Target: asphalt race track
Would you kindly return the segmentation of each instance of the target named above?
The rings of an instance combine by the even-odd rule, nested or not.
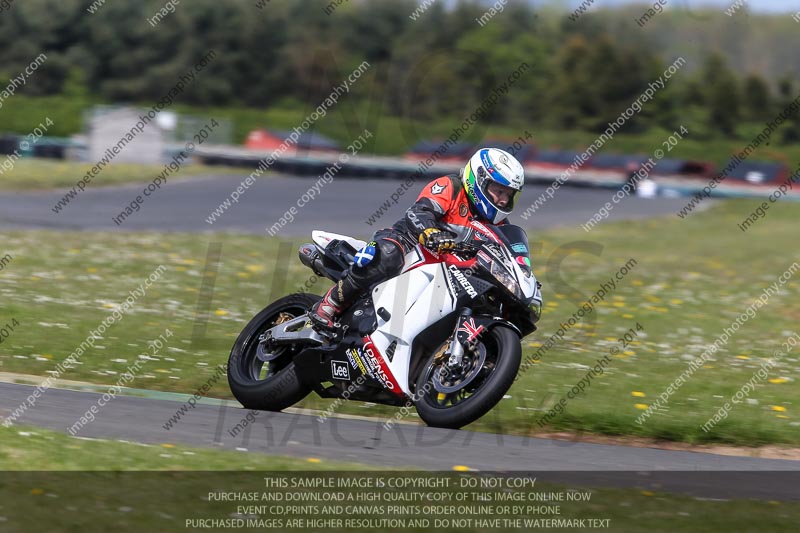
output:
[[[572,484],[668,489],[704,497],[727,498],[800,499],[800,462],[572,442],[431,428],[401,423],[386,431],[383,420],[336,416],[320,422],[315,414],[262,412],[240,433],[232,430],[249,413],[232,403],[217,405],[202,402],[169,430],[163,427],[184,401],[120,396],[100,410],[96,420],[81,430],[78,436],[156,443],[170,443],[396,467],[413,467],[426,470],[449,471],[458,465],[484,471],[522,471],[543,473],[543,479]],[[0,227],[7,229],[40,229],[98,231],[244,232],[268,237],[268,229],[316,183],[318,179],[272,175],[256,182],[213,225],[205,221],[246,177],[246,172],[239,176],[212,176],[171,181],[146,200],[141,208],[119,226],[112,221],[142,190],[142,184],[103,188],[89,187],[58,214],[51,210],[65,190],[0,194]],[[397,220],[424,184],[415,184],[392,204],[391,196],[401,186],[401,181],[338,178],[320,188],[317,197],[298,210],[294,221],[280,228],[277,236],[298,237],[318,228],[362,237]],[[615,193],[610,190],[562,188],[527,222],[519,216],[545,188],[528,185],[512,220],[530,230],[560,225],[576,227],[587,220]],[[50,388],[18,422],[65,432],[97,399],[97,393]],[[635,219],[674,213],[686,203],[682,198],[643,199],[630,196],[614,207],[608,220]],[[0,415],[6,416],[26,399],[34,387],[0,382]],[[391,204],[375,224],[365,223],[388,199]]]
[[[244,173],[240,176],[202,177],[171,181],[146,198],[140,208],[118,226],[113,221],[143,190],[142,184],[102,188],[90,186],[57,214],[52,209],[66,190],[0,194],[0,227],[8,229],[50,229],[100,231],[119,230],[197,232],[222,231],[268,235],[266,230],[278,221],[293,205],[297,208],[294,221],[284,225],[276,235],[290,237],[309,235],[311,230],[320,229],[362,237],[371,235],[375,230],[392,224],[416,198],[424,183],[414,183],[394,204],[392,196],[402,185],[403,181],[336,178],[327,185],[322,183],[314,199],[298,209],[295,205],[317,181],[318,177],[296,177],[274,175],[258,180],[213,225],[205,221],[248,175]],[[601,206],[610,201],[615,191],[562,187],[526,222],[520,216],[546,188],[528,185],[522,195],[511,221],[528,229],[565,225],[576,227],[590,219]],[[637,219],[677,212],[687,201],[681,198],[663,198],[647,199],[628,197],[613,207],[608,220]],[[382,216],[370,226],[366,221],[388,200],[390,204]]]
[[[451,471],[457,464],[484,471],[529,471],[555,482],[584,483],[590,486],[657,487],[707,497],[752,497],[764,499],[800,499],[800,461],[792,461],[723,456],[688,452],[570,442],[465,431],[448,430],[408,424],[395,425],[389,431],[384,428],[385,419],[329,418],[321,422],[312,414],[259,412],[244,431],[232,430],[250,412],[233,406],[199,404],[168,430],[163,427],[184,401],[118,396],[100,410],[95,420],[76,433],[81,437],[109,438],[148,443],[180,443],[195,446],[362,463],[392,467],[414,467],[425,470]],[[65,432],[100,397],[99,393],[54,389],[48,389],[18,422]],[[0,414],[7,415],[25,400],[35,387],[16,384],[0,384]]]

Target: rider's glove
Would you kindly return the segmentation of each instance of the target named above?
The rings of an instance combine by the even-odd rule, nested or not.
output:
[[[452,250],[455,246],[455,240],[456,234],[446,230],[440,230],[436,228],[427,228],[419,236],[419,242],[426,248],[437,253],[441,253],[448,250]]]

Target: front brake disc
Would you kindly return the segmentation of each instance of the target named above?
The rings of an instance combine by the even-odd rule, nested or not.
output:
[[[486,361],[486,348],[480,343],[477,347],[477,360],[474,351],[470,360],[472,366],[466,369],[462,365],[453,369],[449,369],[450,372],[444,376],[441,374],[445,367],[441,366],[437,367],[434,372],[432,378],[432,382],[435,390],[440,393],[448,394],[459,391],[471,383],[480,373]]]

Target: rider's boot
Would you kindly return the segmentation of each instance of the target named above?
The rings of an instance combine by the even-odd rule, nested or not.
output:
[[[315,329],[320,330],[335,331],[339,325],[338,320],[339,316],[355,301],[362,291],[359,286],[354,283],[351,276],[349,275],[340,280],[332,287],[327,292],[320,301],[314,304],[309,313],[309,317]]]

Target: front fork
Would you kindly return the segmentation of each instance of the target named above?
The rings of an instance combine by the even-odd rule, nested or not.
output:
[[[465,308],[461,313],[456,323],[456,327],[453,333],[447,353],[449,354],[447,364],[451,369],[460,366],[465,352],[465,348],[473,344],[476,338],[483,330],[483,326],[476,327],[474,322],[471,318],[473,311],[469,308]]]

